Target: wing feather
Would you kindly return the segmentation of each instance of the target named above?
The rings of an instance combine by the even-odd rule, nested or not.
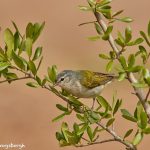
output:
[[[81,84],[86,87],[89,88],[93,88],[98,86],[107,84],[109,82],[115,78],[114,75],[101,73],[98,72],[94,72],[85,70],[83,71],[84,70],[80,71],[82,76],[81,80]]]

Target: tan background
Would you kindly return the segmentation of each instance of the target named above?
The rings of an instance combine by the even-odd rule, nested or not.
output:
[[[80,4],[84,4],[85,1],[79,0],[58,0],[60,1],[52,0],[0,0],[0,24],[2,31],[7,27],[12,27],[11,20],[14,20],[18,25],[22,32],[24,32],[25,27],[28,22],[39,22],[46,21],[45,29],[37,43],[44,47],[43,56],[44,54],[44,61],[41,68],[41,77],[46,73],[46,68],[54,64],[58,65],[59,70],[68,69],[87,69],[97,71],[104,71],[104,67],[105,61],[103,61],[98,58],[98,54],[104,50],[107,51],[109,47],[107,43],[103,42],[90,42],[87,40],[87,36],[96,35],[92,25],[82,27],[78,27],[78,24],[86,21],[93,20],[93,16],[89,13],[84,13],[78,10],[77,6]],[[15,144],[22,143],[26,145],[26,150],[51,150],[49,149],[59,150],[60,148],[55,138],[55,133],[59,128],[61,121],[57,123],[52,123],[51,119],[60,113],[55,107],[56,103],[61,103],[62,101],[53,94],[41,89],[32,89],[24,85],[26,84],[25,80],[20,82],[16,82],[10,85],[6,84],[0,84],[0,144],[14,143]],[[125,16],[129,15],[136,20],[131,26],[134,30],[135,35],[137,35],[138,30],[145,29],[149,18],[150,10],[149,12],[150,0],[131,0],[114,0],[113,4],[114,10],[125,9]],[[137,100],[131,93],[130,85],[126,82],[119,83],[115,82],[105,90],[102,95],[110,99],[111,102],[112,93],[114,93],[118,88],[118,97],[122,97],[124,101],[123,106],[124,108],[128,108],[132,113]],[[124,147],[118,143],[111,143],[109,144],[97,145],[86,148],[90,150],[99,149],[107,149],[120,150]],[[119,117],[116,124],[117,133],[122,134],[124,130],[134,127],[134,124],[130,124]],[[150,144],[149,142],[150,138],[147,136],[138,149],[144,150],[149,149]],[[121,23],[117,23],[117,29],[123,30]],[[74,121],[71,116],[65,118],[65,120]],[[71,150],[76,149],[73,147],[68,147],[64,149]],[[1,38],[0,45],[3,43],[2,37],[3,33],[1,32]],[[108,135],[102,135],[101,139],[106,137]]]

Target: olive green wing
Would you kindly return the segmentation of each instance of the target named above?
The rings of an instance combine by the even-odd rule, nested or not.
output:
[[[114,79],[114,76],[109,74],[106,74],[95,72],[84,70],[85,71],[80,71],[81,75],[82,75],[81,82],[82,85],[88,88],[93,88],[98,86],[107,84],[107,83],[113,79]]]

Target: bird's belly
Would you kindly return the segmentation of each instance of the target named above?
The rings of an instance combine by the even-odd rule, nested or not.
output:
[[[82,90],[81,89],[79,94],[81,98],[91,98],[95,97],[100,94],[102,90],[104,87],[103,85],[90,89],[84,88]]]
[[[104,85],[99,86],[91,89],[84,87],[78,84],[73,84],[75,85],[69,86],[71,87],[66,89],[66,90],[73,95],[79,98],[91,98],[95,97],[100,94],[102,90],[104,87]]]

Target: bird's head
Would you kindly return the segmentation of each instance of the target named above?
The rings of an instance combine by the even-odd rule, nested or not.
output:
[[[70,70],[65,70],[61,72],[57,75],[55,84],[56,86],[60,86],[60,87],[64,88],[69,84],[70,84],[71,81],[73,76],[74,76],[74,71]]]

